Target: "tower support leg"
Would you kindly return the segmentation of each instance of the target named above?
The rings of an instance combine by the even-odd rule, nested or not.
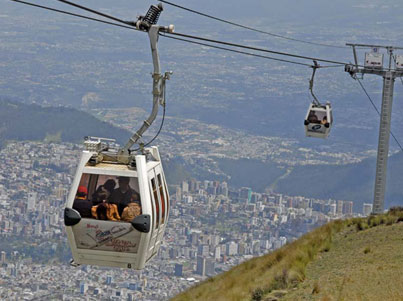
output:
[[[393,98],[394,80],[395,82],[394,73],[390,71],[385,73],[383,84],[383,90],[381,114],[379,133],[378,151],[377,155],[376,172],[374,191],[373,210],[373,214],[379,214],[384,212],[384,203],[386,184],[386,176],[389,147],[389,143],[391,123],[391,117]]]

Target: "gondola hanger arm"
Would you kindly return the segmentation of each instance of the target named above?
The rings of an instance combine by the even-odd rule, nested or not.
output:
[[[156,25],[160,14],[163,9],[161,4],[157,6],[152,5],[145,16],[140,16],[136,23],[136,27],[141,30],[147,31],[148,33],[151,48],[153,65],[154,69],[152,74],[153,82],[153,105],[152,110],[148,118],[143,123],[141,127],[132,135],[123,148],[118,151],[118,161],[127,164],[130,162],[130,148],[139,141],[145,132],[152,124],[157,117],[159,105],[165,105],[165,86],[166,80],[169,80],[172,72],[165,72],[165,74],[161,74],[160,63],[158,51],[158,40],[160,32],[168,33],[168,32],[172,33],[174,30],[174,25],[164,26],[160,26]]]
[[[313,60],[314,65],[311,66],[311,67],[313,70],[312,76],[310,80],[310,85],[309,89],[314,100],[314,104],[319,105],[321,104],[313,92],[314,79],[316,72],[317,69],[321,67],[320,66],[317,62],[316,60]]]

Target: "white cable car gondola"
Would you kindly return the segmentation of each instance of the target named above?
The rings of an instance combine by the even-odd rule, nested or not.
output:
[[[305,126],[305,132],[307,137],[327,138],[330,132],[331,126],[333,120],[332,115],[332,111],[330,103],[326,103],[325,105],[311,103],[310,105],[304,122]]]
[[[330,132],[333,121],[332,110],[330,102],[328,102],[325,104],[321,104],[313,92],[313,86],[316,69],[320,67],[315,60],[314,62],[313,71],[312,77],[310,81],[310,91],[312,95],[314,100],[310,105],[305,118],[304,122],[305,130],[306,137],[327,138]]]
[[[159,104],[165,106],[165,83],[171,73],[161,74],[157,47],[159,32],[173,32],[173,25],[166,27],[156,26],[157,21],[163,7],[159,6],[151,6],[145,17],[140,17],[136,24],[137,28],[148,32],[151,46],[154,67],[153,80],[153,106],[152,113],[142,126],[129,140],[123,148],[114,147],[111,139],[88,137],[85,142],[85,149],[82,154],[68,198],[64,214],[64,218],[68,239],[73,255],[72,265],[88,264],[93,265],[138,269],[142,269],[149,260],[157,254],[169,216],[169,195],[159,153],[157,147],[144,148],[141,143],[139,152],[129,150],[142,136],[156,118]]]

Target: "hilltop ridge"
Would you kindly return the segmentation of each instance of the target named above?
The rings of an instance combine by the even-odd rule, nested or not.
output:
[[[102,121],[87,113],[73,108],[64,107],[60,106],[56,107],[45,107],[34,104],[28,104],[0,99],[0,145],[8,140],[34,140],[39,141],[47,139],[52,140],[70,142],[81,142],[84,136],[98,136],[102,137],[113,138],[122,143],[131,135],[128,131],[117,127],[104,121]]]
[[[357,163],[338,165],[313,165],[297,166],[293,168],[289,175],[279,180],[274,191],[281,193],[291,195],[302,195],[308,197],[323,199],[328,199],[328,198],[353,201],[355,205],[354,212],[361,212],[363,202],[371,202],[373,197],[374,185],[374,177],[369,175],[375,175],[376,164],[376,158],[371,157]],[[387,207],[399,205],[403,196],[400,183],[403,181],[403,174],[400,169],[403,165],[403,152],[399,152],[389,157],[388,165],[387,186],[385,199]],[[312,182],[319,184],[312,189]]]
[[[403,284],[403,239],[401,234],[403,230],[403,209],[396,208],[383,215],[333,221],[305,235],[299,239],[275,251],[264,256],[252,259],[224,273],[209,279],[173,298],[174,301],[187,300],[251,300],[255,301],[300,300],[403,300],[403,292],[400,288]]]

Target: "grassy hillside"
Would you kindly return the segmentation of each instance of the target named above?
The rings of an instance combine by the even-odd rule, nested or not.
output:
[[[282,300],[390,300],[403,300],[403,292],[402,288],[403,282],[403,222],[389,226],[385,225],[358,232],[352,235],[353,228],[340,235],[336,235],[329,252],[321,254],[317,259],[307,266],[305,281],[299,285],[297,290],[289,292]]]
[[[403,210],[397,209],[383,215],[331,222],[305,235],[296,241],[276,251],[261,257],[250,260],[224,273],[206,281],[173,298],[174,301],[189,300],[317,300],[403,300],[403,292],[400,288],[403,284],[403,222]]]

